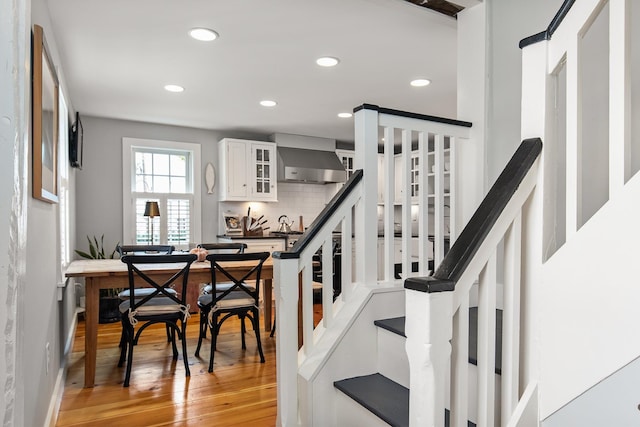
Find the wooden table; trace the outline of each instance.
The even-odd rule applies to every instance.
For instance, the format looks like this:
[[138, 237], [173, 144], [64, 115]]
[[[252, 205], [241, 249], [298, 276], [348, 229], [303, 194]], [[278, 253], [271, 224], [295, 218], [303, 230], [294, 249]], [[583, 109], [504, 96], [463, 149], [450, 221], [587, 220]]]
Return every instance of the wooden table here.
[[[70, 264], [65, 273], [65, 277], [81, 277], [85, 279], [86, 310], [85, 315], [86, 328], [85, 341], [85, 387], [93, 387], [95, 382], [99, 301], [99, 289], [125, 288], [129, 287], [128, 280], [127, 266], [118, 259], [104, 259], [102, 260], [76, 260]], [[272, 260], [270, 257], [263, 265], [261, 277], [264, 284], [264, 308], [265, 330], [269, 331], [271, 327], [271, 310], [273, 267]], [[201, 283], [210, 283], [210, 262], [194, 262], [190, 268], [189, 279], [189, 286], [197, 286]], [[158, 278], [169, 277], [178, 270], [178, 265], [161, 268], [155, 265], [153, 270], [143, 270], [151, 277]], [[231, 273], [243, 274], [248, 272], [250, 266], [256, 263], [240, 262], [228, 264], [227, 270]]]

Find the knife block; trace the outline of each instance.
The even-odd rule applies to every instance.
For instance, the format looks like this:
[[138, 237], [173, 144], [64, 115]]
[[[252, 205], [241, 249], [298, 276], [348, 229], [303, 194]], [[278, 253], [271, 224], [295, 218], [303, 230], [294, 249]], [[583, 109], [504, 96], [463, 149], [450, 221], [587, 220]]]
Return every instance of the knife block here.
[[242, 219], [242, 227], [243, 235], [246, 236], [263, 236], [263, 231], [262, 227], [254, 228], [256, 229], [250, 230], [248, 229], [247, 225], [250, 221], [250, 218], [246, 216], [245, 215]]

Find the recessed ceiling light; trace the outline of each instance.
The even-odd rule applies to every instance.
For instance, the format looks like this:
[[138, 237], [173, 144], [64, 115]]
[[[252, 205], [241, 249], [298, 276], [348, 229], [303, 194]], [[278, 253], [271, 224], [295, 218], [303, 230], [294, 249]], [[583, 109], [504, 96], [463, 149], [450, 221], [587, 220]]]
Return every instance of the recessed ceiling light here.
[[354, 115], [351, 113], [347, 112], [343, 112], [338, 114], [338, 117], [343, 118], [350, 118]]
[[432, 82], [430, 81], [431, 80], [419, 78], [421, 79], [417, 79], [413, 80], [410, 82], [411, 86], [418, 87], [422, 87], [427, 86]]
[[184, 87], [177, 85], [169, 84], [164, 86], [164, 89], [170, 92], [174, 92], [177, 93], [182, 92], [185, 90]]
[[210, 29], [204, 28], [194, 28], [189, 31], [189, 35], [193, 38], [200, 41], [213, 41], [219, 37], [218, 33]]
[[339, 59], [334, 57], [321, 57], [316, 60], [317, 65], [324, 67], [331, 67], [335, 66], [339, 63]]
[[271, 100], [262, 100], [261, 102], [260, 100], [260, 105], [264, 106], [265, 107], [273, 107], [277, 105], [277, 104], [275, 101]]

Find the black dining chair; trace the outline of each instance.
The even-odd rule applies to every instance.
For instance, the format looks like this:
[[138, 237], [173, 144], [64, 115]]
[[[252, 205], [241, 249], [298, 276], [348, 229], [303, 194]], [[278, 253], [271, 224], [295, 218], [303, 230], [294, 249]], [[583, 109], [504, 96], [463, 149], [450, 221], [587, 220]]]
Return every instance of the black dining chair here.
[[[263, 264], [270, 256], [270, 252], [260, 252], [256, 253], [232, 254], [209, 254], [206, 259], [210, 261], [212, 293], [201, 295], [198, 300], [198, 306], [201, 310], [200, 323], [200, 329], [209, 327], [211, 334], [211, 347], [208, 372], [213, 372], [213, 368], [217, 339], [222, 325], [227, 318], [237, 315], [241, 321], [241, 335], [242, 349], [246, 349], [245, 334], [246, 334], [245, 317], [250, 320], [255, 333], [261, 364], [265, 361], [261, 343], [259, 321], [259, 283]], [[244, 275], [233, 274], [229, 270], [229, 263], [240, 261], [251, 265], [249, 269]], [[232, 284], [223, 291], [218, 292], [217, 286], [220, 282]], [[195, 355], [199, 356], [201, 340], [200, 338]], [[251, 286], [245, 283], [249, 280], [255, 280], [255, 286]]]
[[[197, 247], [207, 250], [209, 254], [220, 253], [244, 253], [247, 247], [247, 243], [233, 242], [227, 243], [203, 243], [198, 245]], [[210, 282], [204, 286], [202, 290], [202, 294], [206, 294], [211, 293], [212, 286]], [[223, 290], [222, 283], [218, 283], [217, 290], [219, 292]]]
[[[172, 254], [176, 247], [172, 245], [117, 245], [116, 251], [120, 256], [121, 258], [126, 255], [165, 255]], [[134, 289], [134, 294], [136, 298], [142, 298], [154, 292], [154, 288], [145, 287]], [[118, 293], [118, 297], [121, 301], [125, 301], [129, 299], [130, 291], [129, 289], [123, 289]], [[170, 328], [166, 327], [168, 343], [171, 339], [170, 332]], [[172, 289], [167, 290], [175, 295], [178, 294]], [[125, 335], [121, 336], [120, 346], [121, 346]]]
[[[165, 255], [172, 254], [175, 249], [175, 246], [169, 245], [119, 245], [115, 248], [121, 258], [126, 255]], [[139, 288], [135, 289], [135, 297], [143, 297], [148, 295], [153, 292], [152, 288], [144, 287], [146, 288]], [[122, 300], [127, 300], [129, 297], [129, 289], [124, 289], [117, 296]]]
[[[218, 253], [243, 253], [247, 247], [247, 243], [235, 242], [226, 242], [224, 243], [202, 243], [197, 245], [197, 247], [207, 250], [209, 254]], [[206, 338], [207, 324], [201, 318], [198, 342], [198, 348], [200, 348], [201, 340]], [[210, 294], [212, 290], [212, 286], [211, 283], [207, 283], [203, 287], [200, 294]], [[231, 283], [219, 283], [217, 285], [217, 292], [221, 292], [230, 287]], [[201, 317], [203, 314], [201, 310]]]
[[[191, 265], [198, 257], [193, 254], [181, 254], [177, 255], [125, 255], [120, 259], [127, 264], [130, 294], [128, 300], [122, 302], [119, 307], [120, 311], [124, 338], [122, 342], [120, 358], [118, 364], [119, 368], [127, 361], [126, 372], [123, 386], [128, 388], [133, 361], [133, 352], [142, 332], [148, 327], [154, 324], [163, 323], [171, 330], [170, 339], [172, 346], [174, 360], [178, 359], [178, 352], [176, 344], [176, 337], [182, 341], [182, 348], [186, 377], [190, 376], [188, 361], [186, 341], [186, 326], [189, 315], [189, 307], [186, 300], [187, 294], [188, 277]], [[177, 269], [171, 269], [171, 277], [161, 283], [148, 275], [145, 270], [171, 267], [177, 265]], [[137, 297], [134, 290], [142, 284], [146, 284], [152, 292], [143, 297]], [[177, 293], [172, 289], [175, 284], [181, 284], [181, 292]]]
[[120, 255], [121, 257], [127, 254], [144, 255], [155, 255], [170, 254], [175, 250], [175, 246], [171, 245], [117, 245], [116, 250]]

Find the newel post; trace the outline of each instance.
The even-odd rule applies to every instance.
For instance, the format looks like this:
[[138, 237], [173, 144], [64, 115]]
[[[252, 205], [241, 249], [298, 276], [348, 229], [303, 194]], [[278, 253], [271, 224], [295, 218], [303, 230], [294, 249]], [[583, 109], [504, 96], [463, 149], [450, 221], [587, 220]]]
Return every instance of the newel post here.
[[288, 259], [280, 258], [284, 253], [274, 252], [274, 273], [273, 277], [276, 305], [277, 326], [276, 341], [277, 400], [277, 416], [276, 425], [284, 427], [299, 426], [298, 413], [298, 338], [298, 301], [299, 297], [298, 284], [298, 258]]
[[430, 293], [406, 289], [406, 323], [405, 327], [406, 341], [406, 351], [408, 356], [410, 371], [410, 427], [429, 427], [444, 426], [445, 406], [446, 376], [451, 353], [452, 325], [452, 305], [453, 291]]

